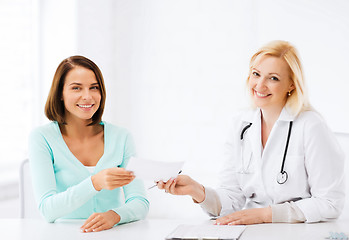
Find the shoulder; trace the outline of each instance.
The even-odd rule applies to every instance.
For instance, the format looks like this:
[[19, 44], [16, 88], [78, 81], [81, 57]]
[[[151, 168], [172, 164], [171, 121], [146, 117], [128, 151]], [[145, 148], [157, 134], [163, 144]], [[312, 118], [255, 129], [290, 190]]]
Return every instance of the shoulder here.
[[324, 118], [318, 112], [314, 111], [307, 111], [303, 112], [297, 117], [296, 122], [302, 132], [304, 137], [308, 139], [314, 139], [314, 141], [333, 141], [334, 137], [333, 133], [327, 124]]
[[111, 136], [116, 137], [126, 138], [130, 136], [131, 136], [130, 131], [127, 129], [104, 121], [100, 123], [103, 125], [104, 125], [104, 129], [105, 133]]
[[324, 119], [318, 112], [312, 110], [308, 111], [305, 111], [299, 114], [295, 121], [302, 123], [308, 127], [312, 126], [321, 125], [326, 125], [326, 123]]
[[239, 128], [240, 126], [255, 122], [260, 116], [259, 115], [259, 109], [244, 109], [246, 110], [241, 110], [234, 113], [231, 118], [230, 125], [231, 126], [237, 127]]
[[30, 136], [31, 139], [36, 138], [51, 136], [55, 135], [57, 131], [58, 126], [57, 122], [51, 122], [46, 124], [35, 128], [31, 131]]

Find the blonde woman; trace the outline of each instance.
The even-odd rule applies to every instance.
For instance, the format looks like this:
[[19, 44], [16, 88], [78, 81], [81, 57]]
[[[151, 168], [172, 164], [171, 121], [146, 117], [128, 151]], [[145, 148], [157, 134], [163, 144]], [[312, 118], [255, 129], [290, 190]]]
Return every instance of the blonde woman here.
[[247, 86], [254, 106], [253, 110], [237, 114], [232, 121], [226, 144], [226, 163], [221, 175], [221, 186], [216, 189], [205, 187], [188, 176], [181, 175], [166, 182], [159, 182], [158, 187], [169, 193], [177, 195], [190, 195], [196, 203], [200, 204], [203, 209], [213, 216], [217, 216], [216, 224], [252, 224], [278, 222], [313, 222], [324, 221], [337, 218], [341, 213], [344, 203], [344, 156], [334, 136], [320, 115], [311, 108], [306, 93], [301, 64], [295, 47], [284, 41], [273, 41], [264, 46], [251, 57]]

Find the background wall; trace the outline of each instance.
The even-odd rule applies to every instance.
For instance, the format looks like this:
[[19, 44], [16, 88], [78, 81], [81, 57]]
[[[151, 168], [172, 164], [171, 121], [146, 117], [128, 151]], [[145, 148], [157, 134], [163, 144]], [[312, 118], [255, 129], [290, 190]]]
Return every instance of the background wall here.
[[348, 65], [349, 18], [347, 14], [349, 1], [274, 1], [268, 0], [228, 1], [182, 0], [176, 1], [106, 0], [102, 3], [90, 0], [67, 1], [65, 3], [52, 1], [41, 1], [42, 25], [41, 38], [43, 42], [41, 50], [42, 62], [42, 80], [45, 84], [42, 90], [42, 108], [48, 91], [54, 71], [60, 61], [67, 56], [75, 54], [82, 54], [94, 60], [101, 68], [104, 74], [107, 87], [107, 103], [105, 120], [127, 127], [135, 135], [139, 156], [167, 161], [186, 160], [185, 170], [196, 176], [205, 182], [208, 175], [214, 175], [218, 173], [227, 126], [233, 113], [248, 106], [248, 100], [245, 89], [249, 58], [262, 45], [274, 39], [281, 39], [289, 41], [297, 47], [302, 58], [311, 101], [314, 106], [327, 120], [333, 131], [348, 132], [349, 114], [347, 110], [348, 96], [345, 92], [349, 85], [345, 70]]
[[31, 128], [47, 122], [43, 114], [44, 105], [54, 72], [59, 63], [66, 57], [77, 54], [85, 55], [95, 61], [104, 74], [107, 90], [107, 102], [104, 120], [126, 127], [132, 132], [136, 141], [139, 156], [163, 161], [186, 160], [184, 171], [203, 183], [213, 186], [218, 183], [217, 178], [221, 162], [227, 127], [232, 114], [248, 106], [245, 84], [250, 56], [262, 45], [274, 39], [288, 40], [298, 48], [304, 67], [311, 102], [327, 121], [334, 132], [349, 132], [349, 113], [347, 109], [349, 98], [346, 92], [349, 86], [346, 70], [349, 65], [349, 14], [349, 2], [345, 0], [292, 0], [220, 0], [216, 1], [202, 0], [178, 0], [174, 1], [152, 0], [105, 0], [101, 1], [85, 0], [36, 0], [38, 31], [36, 36], [37, 58], [33, 63], [37, 65], [36, 83], [31, 87], [34, 92]]
[[105, 1], [103, 5], [94, 1], [77, 1], [77, 51], [96, 60], [100, 65], [106, 77], [108, 95], [106, 119], [130, 129], [136, 138], [139, 155], [160, 160], [186, 160], [185, 169], [205, 182], [209, 174], [217, 174], [222, 156], [222, 146], [226, 137], [226, 129], [232, 114], [248, 105], [245, 89], [249, 58], [262, 45], [271, 40], [278, 39], [288, 40], [298, 48], [303, 62], [311, 101], [314, 106], [327, 120], [333, 131], [348, 132], [349, 113], [347, 110], [348, 96], [345, 92], [349, 85], [345, 70], [348, 65], [349, 18], [347, 13], [349, 6], [348, 1], [253, 1], [201, 1], [197, 0], [187, 1], [128, 1]]

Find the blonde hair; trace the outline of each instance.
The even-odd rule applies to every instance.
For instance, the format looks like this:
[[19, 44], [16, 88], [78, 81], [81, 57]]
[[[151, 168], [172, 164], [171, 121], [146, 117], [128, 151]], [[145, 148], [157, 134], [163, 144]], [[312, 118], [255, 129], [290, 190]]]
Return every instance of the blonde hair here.
[[312, 109], [309, 102], [305, 84], [304, 79], [302, 66], [296, 48], [286, 41], [278, 40], [268, 43], [258, 50], [252, 57], [250, 61], [249, 70], [249, 75], [247, 80], [247, 84], [249, 81], [250, 75], [254, 66], [256, 62], [257, 57], [262, 56], [271, 56], [281, 58], [285, 60], [289, 67], [290, 71], [290, 79], [293, 84], [295, 89], [291, 91], [291, 95], [287, 97], [286, 104], [285, 106], [292, 111], [293, 114], [297, 115], [302, 112]]

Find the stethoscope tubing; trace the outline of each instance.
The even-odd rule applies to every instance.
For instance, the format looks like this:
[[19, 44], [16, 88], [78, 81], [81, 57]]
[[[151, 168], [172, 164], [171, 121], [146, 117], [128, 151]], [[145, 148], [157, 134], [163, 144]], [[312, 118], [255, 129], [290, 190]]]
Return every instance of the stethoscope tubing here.
[[[293, 124], [293, 121], [290, 121], [289, 126], [287, 138], [286, 144], [283, 157], [281, 168], [279, 174], [278, 172], [277, 181], [280, 184], [284, 184], [288, 179], [288, 174], [284, 169], [286, 159], [289, 143], [290, 138]], [[252, 126], [252, 123], [250, 123], [244, 127], [241, 132], [240, 137], [241, 143], [244, 139], [244, 135], [247, 130]]]

